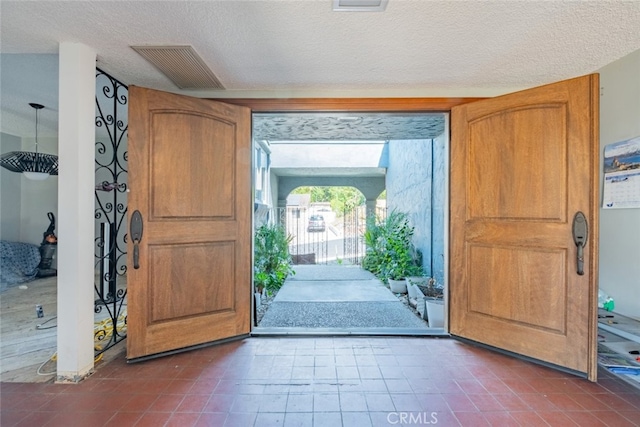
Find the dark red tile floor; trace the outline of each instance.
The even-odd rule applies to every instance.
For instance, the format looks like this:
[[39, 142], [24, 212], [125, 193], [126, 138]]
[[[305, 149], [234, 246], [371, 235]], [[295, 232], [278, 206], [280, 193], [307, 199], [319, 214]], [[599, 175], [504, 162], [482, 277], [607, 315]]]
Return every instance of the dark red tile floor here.
[[560, 372], [449, 339], [417, 338], [253, 338], [130, 365], [120, 358], [97, 368], [94, 375], [77, 385], [1, 383], [1, 427], [20, 426], [180, 426], [351, 426], [428, 425], [451, 426], [640, 426], [640, 390], [601, 370], [598, 384]]

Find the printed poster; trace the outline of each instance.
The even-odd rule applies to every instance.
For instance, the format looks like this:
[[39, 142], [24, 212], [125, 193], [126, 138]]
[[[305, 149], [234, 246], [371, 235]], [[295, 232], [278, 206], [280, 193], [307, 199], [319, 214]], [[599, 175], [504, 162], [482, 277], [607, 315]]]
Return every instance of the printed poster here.
[[603, 198], [603, 208], [640, 208], [640, 136], [631, 139], [608, 145], [604, 148], [604, 175]]

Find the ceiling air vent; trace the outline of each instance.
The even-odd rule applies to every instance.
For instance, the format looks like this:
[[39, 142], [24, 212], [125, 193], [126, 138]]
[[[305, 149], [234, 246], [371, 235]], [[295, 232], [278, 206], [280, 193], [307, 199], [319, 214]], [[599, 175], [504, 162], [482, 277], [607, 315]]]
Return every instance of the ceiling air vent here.
[[333, 0], [333, 11], [348, 11], [352, 12], [355, 11], [380, 12], [385, 10], [388, 0]]
[[191, 46], [130, 46], [137, 52], [168, 77], [175, 85], [181, 89], [225, 89], [218, 79], [197, 53]]

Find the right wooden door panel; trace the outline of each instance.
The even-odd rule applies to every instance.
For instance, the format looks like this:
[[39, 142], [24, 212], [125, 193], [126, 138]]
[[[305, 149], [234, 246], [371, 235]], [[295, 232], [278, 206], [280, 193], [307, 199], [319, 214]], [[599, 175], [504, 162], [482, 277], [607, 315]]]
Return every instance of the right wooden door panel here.
[[[592, 75], [456, 107], [452, 111], [451, 174], [451, 209], [450, 330], [452, 334], [573, 370], [595, 379], [595, 342], [596, 328], [595, 295], [597, 228], [597, 175], [598, 152], [597, 123], [597, 76]], [[585, 212], [592, 230], [585, 252], [586, 275], [576, 273], [577, 252], [572, 236], [572, 220], [577, 211]]]

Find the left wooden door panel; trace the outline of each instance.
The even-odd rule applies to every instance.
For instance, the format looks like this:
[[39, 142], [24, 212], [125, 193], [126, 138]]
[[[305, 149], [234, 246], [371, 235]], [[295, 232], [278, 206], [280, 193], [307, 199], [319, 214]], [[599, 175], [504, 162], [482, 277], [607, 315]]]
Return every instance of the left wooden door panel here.
[[[139, 268], [135, 269], [131, 261], [128, 270], [128, 324], [127, 359], [134, 359], [250, 333], [251, 275], [251, 152], [250, 148], [251, 116], [247, 108], [136, 87], [130, 87], [129, 148], [129, 211], [141, 211], [144, 223], [144, 233], [139, 245]], [[133, 242], [129, 242], [129, 253], [133, 255]]]

